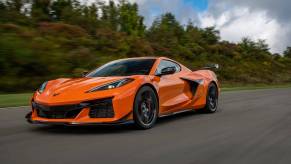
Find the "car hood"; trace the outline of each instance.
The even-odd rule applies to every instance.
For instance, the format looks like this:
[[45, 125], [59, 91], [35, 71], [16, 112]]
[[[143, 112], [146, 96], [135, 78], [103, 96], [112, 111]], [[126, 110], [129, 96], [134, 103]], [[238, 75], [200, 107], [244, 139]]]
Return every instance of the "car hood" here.
[[95, 87], [103, 85], [120, 79], [127, 78], [125, 77], [85, 77], [83, 78], [71, 78], [73, 79], [65, 78], [58, 79], [50, 81], [49, 81], [43, 93], [39, 94], [40, 93], [36, 92], [36, 101], [41, 102], [48, 104], [53, 103], [57, 103], [66, 102], [67, 100], [74, 101], [80, 101], [84, 100], [89, 99], [91, 94], [85, 92]]

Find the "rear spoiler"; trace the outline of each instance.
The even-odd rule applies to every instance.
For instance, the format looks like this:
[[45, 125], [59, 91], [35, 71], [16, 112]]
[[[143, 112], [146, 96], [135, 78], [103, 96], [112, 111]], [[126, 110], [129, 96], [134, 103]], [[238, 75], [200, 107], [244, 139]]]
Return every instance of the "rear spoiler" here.
[[201, 69], [215, 69], [215, 70], [219, 69], [219, 64], [207, 64], [206, 66]]
[[219, 64], [207, 64], [205, 67], [199, 68], [194, 69], [193, 71], [202, 70], [218, 70], [219, 68]]

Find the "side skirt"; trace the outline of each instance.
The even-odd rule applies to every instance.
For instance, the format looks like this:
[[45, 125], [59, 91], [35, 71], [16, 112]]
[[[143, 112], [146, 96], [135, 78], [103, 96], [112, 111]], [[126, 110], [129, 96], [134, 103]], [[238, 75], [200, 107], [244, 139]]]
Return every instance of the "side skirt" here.
[[184, 110], [175, 112], [167, 114], [163, 114], [158, 117], [160, 118], [170, 116], [177, 114], [184, 113], [192, 111], [195, 111], [195, 109], [186, 109]]

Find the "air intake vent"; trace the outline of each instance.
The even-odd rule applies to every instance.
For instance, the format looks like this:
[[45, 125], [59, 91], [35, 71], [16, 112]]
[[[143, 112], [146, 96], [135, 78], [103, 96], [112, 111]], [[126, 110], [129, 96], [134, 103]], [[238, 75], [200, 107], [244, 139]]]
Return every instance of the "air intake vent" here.
[[82, 109], [82, 107], [78, 105], [74, 105], [58, 106], [47, 106], [35, 103], [34, 101], [33, 103], [33, 108], [37, 111], [37, 115], [40, 117], [44, 118], [57, 119], [63, 119], [74, 118], [79, 114]]
[[90, 105], [90, 110], [89, 114], [90, 118], [110, 118], [114, 117], [114, 112], [112, 102], [112, 98], [108, 98], [110, 99], [106, 99], [96, 100], [88, 102]]

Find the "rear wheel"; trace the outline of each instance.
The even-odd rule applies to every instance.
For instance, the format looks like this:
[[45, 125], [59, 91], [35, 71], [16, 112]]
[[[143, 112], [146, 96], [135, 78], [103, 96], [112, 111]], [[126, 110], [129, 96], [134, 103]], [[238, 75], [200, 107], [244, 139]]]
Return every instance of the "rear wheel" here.
[[139, 128], [142, 129], [148, 129], [152, 127], [155, 123], [157, 119], [158, 115], [158, 101], [157, 96], [152, 88], [148, 86], [144, 86], [138, 91], [136, 97], [135, 97], [133, 114], [134, 118], [135, 125]]
[[205, 112], [209, 113], [213, 113], [217, 111], [218, 105], [218, 89], [214, 83], [211, 83], [208, 88], [208, 91], [206, 99], [206, 105], [204, 109]]

